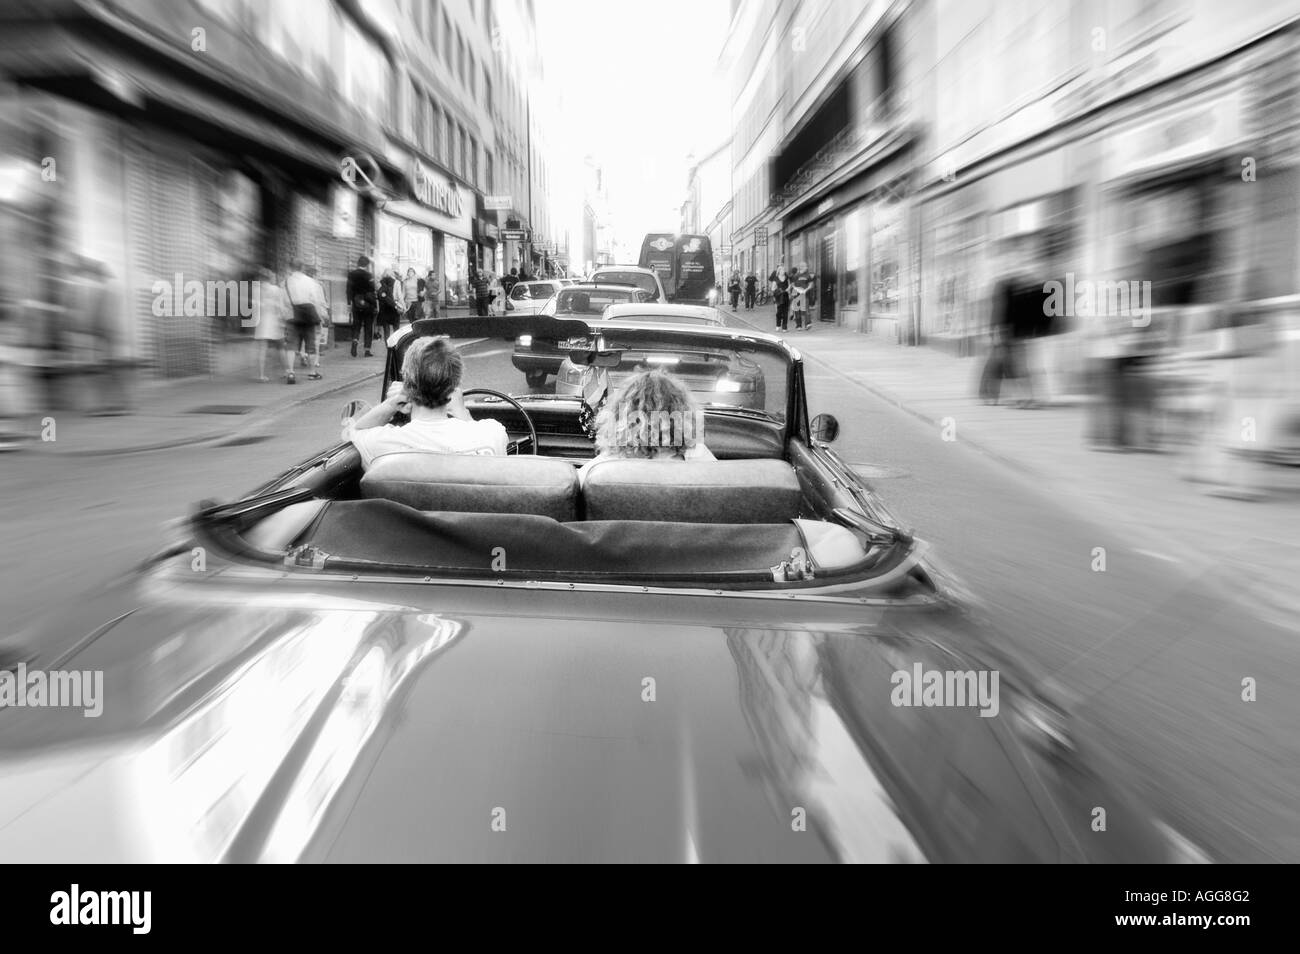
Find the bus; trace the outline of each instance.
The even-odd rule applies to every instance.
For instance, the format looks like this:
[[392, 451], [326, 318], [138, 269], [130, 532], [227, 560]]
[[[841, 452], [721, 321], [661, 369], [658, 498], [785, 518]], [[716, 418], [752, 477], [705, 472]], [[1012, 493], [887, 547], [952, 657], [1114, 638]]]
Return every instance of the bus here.
[[640, 267], [653, 269], [658, 273], [669, 301], [691, 304], [714, 304], [713, 293], [716, 281], [711, 243], [707, 236], [696, 234], [648, 233], [644, 238], [638, 262]]

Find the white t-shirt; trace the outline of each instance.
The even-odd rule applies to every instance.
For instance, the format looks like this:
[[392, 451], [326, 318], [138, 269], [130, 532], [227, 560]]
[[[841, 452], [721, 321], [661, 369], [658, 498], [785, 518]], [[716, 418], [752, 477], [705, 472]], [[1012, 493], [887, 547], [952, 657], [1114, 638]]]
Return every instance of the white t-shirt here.
[[509, 436], [500, 422], [490, 419], [467, 421], [455, 417], [437, 420], [411, 421], [402, 426], [387, 425], [359, 430], [349, 425], [346, 435], [360, 451], [364, 468], [368, 468], [375, 458], [383, 454], [408, 451], [419, 451], [448, 454], [489, 455], [505, 456]]

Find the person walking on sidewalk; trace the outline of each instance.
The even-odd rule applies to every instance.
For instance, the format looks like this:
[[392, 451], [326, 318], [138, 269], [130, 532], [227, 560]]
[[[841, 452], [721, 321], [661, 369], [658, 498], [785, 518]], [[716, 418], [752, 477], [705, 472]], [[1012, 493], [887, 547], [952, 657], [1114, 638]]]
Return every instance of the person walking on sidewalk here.
[[295, 357], [300, 348], [306, 357], [306, 363], [310, 370], [309, 378], [319, 380], [322, 376], [319, 370], [319, 331], [328, 316], [322, 288], [312, 278], [305, 273], [301, 262], [295, 260], [285, 283], [285, 290], [290, 307], [290, 328], [288, 362], [288, 383], [294, 383], [293, 376]]
[[420, 312], [420, 303], [424, 289], [424, 280], [419, 278], [413, 267], [408, 267], [406, 275], [402, 282], [405, 312], [404, 316], [408, 324], [416, 319]]
[[729, 279], [728, 284], [728, 291], [730, 302], [730, 306], [733, 311], [737, 309], [741, 292], [741, 283], [738, 274], [733, 273]]
[[266, 373], [267, 357], [272, 353], [282, 357], [286, 383], [295, 383], [293, 371], [293, 354], [286, 339], [288, 333], [292, 308], [286, 293], [277, 283], [275, 274], [271, 269], [262, 268], [257, 271], [257, 294], [253, 296], [254, 339], [256, 343], [258, 356], [258, 380], [265, 383], [270, 380]]
[[491, 288], [491, 282], [486, 272], [480, 268], [475, 268], [470, 277], [470, 284], [475, 304], [475, 314], [480, 317], [488, 317]]
[[758, 281], [755, 274], [752, 270], [745, 276], [744, 283], [745, 307], [748, 310], [752, 310], [754, 306], [757, 293], [757, 287]]
[[378, 312], [378, 323], [383, 341], [386, 343], [390, 335], [400, 325], [399, 294], [400, 285], [393, 269], [386, 269], [381, 278], [377, 290]]
[[806, 331], [811, 329], [811, 322], [808, 317], [808, 297], [812, 284], [812, 278], [806, 266], [801, 272], [796, 266], [795, 276], [792, 280], [792, 305], [797, 329]]
[[367, 256], [363, 255], [358, 258], [356, 267], [348, 273], [346, 291], [352, 318], [352, 333], [351, 356], [356, 358], [358, 340], [364, 341], [364, 353], [366, 357], [372, 356], [371, 348], [376, 310], [377, 299], [374, 279], [369, 269], [370, 261]]
[[771, 275], [771, 284], [776, 310], [776, 326], [778, 330], [787, 331], [791, 296], [791, 280], [783, 261]]

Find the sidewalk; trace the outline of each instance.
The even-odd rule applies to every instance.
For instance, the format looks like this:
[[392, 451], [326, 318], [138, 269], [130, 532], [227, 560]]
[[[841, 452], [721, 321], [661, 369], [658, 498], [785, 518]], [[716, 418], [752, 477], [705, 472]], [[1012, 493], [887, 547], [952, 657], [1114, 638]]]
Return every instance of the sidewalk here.
[[[31, 438], [17, 453], [56, 454], [75, 457], [125, 454], [222, 441], [237, 440], [288, 409], [382, 375], [386, 350], [382, 342], [374, 342], [373, 356], [352, 358], [346, 341], [321, 350], [321, 380], [309, 380], [309, 369], [296, 367], [296, 384], [285, 384], [282, 358], [268, 356], [268, 383], [256, 380], [256, 351], [246, 343], [237, 343], [228, 363], [242, 370], [225, 374], [167, 380], [138, 379], [130, 383], [130, 412], [100, 417], [79, 408], [30, 413], [26, 419]], [[46, 419], [54, 419], [54, 440], [42, 439]], [[371, 402], [378, 401], [378, 381]]]
[[[1091, 450], [1085, 443], [1086, 405], [1056, 406], [1033, 410], [986, 405], [976, 397], [983, 357], [960, 357], [928, 347], [904, 347], [889, 339], [861, 334], [818, 322], [810, 332], [791, 329], [783, 336], [802, 353], [813, 371], [819, 366], [860, 386], [932, 426], [937, 441], [946, 422], [954, 426], [956, 440], [1009, 467], [1093, 519], [1114, 525], [1158, 558], [1207, 566], [1229, 559], [1243, 569], [1249, 568], [1257, 585], [1265, 580], [1291, 591], [1300, 568], [1300, 468], [1260, 467], [1251, 472], [1269, 494], [1263, 501], [1243, 501], [1210, 496], [1203, 486], [1180, 479], [1178, 454], [1104, 453]], [[774, 308], [769, 305], [752, 311], [723, 309], [735, 321], [766, 332], [775, 332]], [[813, 386], [813, 410], [832, 410], [843, 422], [852, 419], [852, 409], [819, 407]]]

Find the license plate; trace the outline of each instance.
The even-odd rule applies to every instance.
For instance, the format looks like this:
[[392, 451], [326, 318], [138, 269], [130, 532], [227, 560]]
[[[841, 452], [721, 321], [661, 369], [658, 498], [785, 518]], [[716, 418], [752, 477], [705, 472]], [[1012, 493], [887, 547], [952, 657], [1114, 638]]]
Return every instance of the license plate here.
[[572, 337], [560, 343], [561, 350], [590, 350], [591, 346], [590, 338], [586, 337]]

